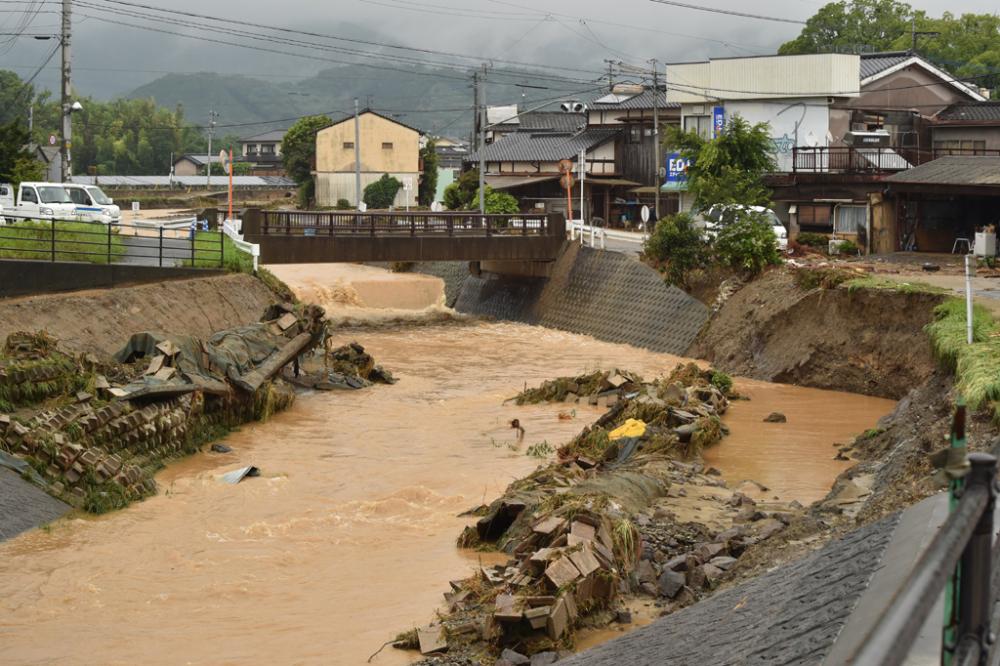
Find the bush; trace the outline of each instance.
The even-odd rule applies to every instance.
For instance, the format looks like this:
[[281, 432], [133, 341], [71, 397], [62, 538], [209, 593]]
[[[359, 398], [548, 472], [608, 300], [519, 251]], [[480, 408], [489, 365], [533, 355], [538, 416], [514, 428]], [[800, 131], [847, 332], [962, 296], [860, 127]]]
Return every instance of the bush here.
[[716, 238], [714, 246], [717, 259], [722, 264], [751, 277], [760, 274], [766, 266], [780, 264], [781, 260], [776, 236], [771, 226], [762, 216], [746, 215], [722, 226]]
[[385, 173], [379, 180], [372, 183], [367, 186], [364, 191], [363, 199], [370, 209], [389, 209], [393, 204], [398, 192], [403, 186], [400, 181]]
[[353, 210], [354, 208], [348, 200], [341, 198], [336, 203], [335, 210]]
[[680, 286], [687, 286], [687, 277], [690, 271], [704, 266], [708, 259], [708, 246], [692, 217], [685, 212], [666, 217], [659, 221], [650, 237], [646, 242], [643, 250], [646, 257], [666, 265], [667, 281], [672, 284]]
[[446, 187], [443, 194], [443, 205], [449, 210], [460, 210], [465, 208], [466, 203], [463, 198], [461, 190], [457, 182], [453, 182]]
[[710, 382], [725, 395], [729, 395], [733, 387], [733, 381], [730, 375], [721, 371], [712, 369]]
[[[507, 214], [512, 215], [520, 212], [520, 207], [516, 198], [505, 192], [494, 191], [490, 186], [485, 186], [485, 212], [488, 214]], [[477, 188], [471, 200], [468, 204], [468, 208], [478, 210], [479, 204], [479, 192]]]
[[855, 242], [848, 240], [843, 240], [839, 242], [839, 250], [841, 254], [846, 255], [857, 256], [859, 253], [859, 248]]
[[825, 251], [827, 250], [829, 238], [824, 234], [808, 232], [803, 232], [798, 234], [796, 241], [797, 243]]

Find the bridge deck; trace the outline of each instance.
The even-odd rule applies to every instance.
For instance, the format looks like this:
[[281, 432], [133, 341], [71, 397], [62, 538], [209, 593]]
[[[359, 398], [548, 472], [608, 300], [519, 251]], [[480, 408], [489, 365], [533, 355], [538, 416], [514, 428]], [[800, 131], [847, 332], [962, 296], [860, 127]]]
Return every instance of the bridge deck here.
[[467, 213], [390, 213], [267, 211], [252, 209], [244, 212], [243, 231], [245, 240], [260, 244], [262, 263], [319, 263], [385, 261], [551, 261], [555, 259], [565, 239], [565, 224], [563, 216], [545, 214], [483, 215]]

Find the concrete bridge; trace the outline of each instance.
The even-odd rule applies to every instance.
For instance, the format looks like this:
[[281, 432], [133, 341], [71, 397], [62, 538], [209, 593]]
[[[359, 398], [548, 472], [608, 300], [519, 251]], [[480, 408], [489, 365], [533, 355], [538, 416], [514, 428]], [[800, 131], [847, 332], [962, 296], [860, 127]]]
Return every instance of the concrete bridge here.
[[379, 212], [308, 212], [249, 209], [243, 212], [243, 235], [245, 240], [261, 246], [261, 262], [266, 264], [359, 262], [440, 261], [550, 262], [558, 256], [566, 235], [565, 219], [561, 214], [481, 215], [477, 213]]

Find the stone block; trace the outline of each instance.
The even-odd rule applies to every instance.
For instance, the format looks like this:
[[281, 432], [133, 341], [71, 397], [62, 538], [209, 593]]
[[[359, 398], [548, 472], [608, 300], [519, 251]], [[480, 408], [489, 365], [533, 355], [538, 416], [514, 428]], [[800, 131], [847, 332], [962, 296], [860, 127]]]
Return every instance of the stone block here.
[[445, 636], [443, 627], [439, 625], [432, 625], [418, 629], [418, 638], [421, 655], [427, 655], [447, 651], [448, 646]]
[[673, 599], [686, 583], [686, 578], [685, 574], [677, 571], [669, 570], [665, 570], [658, 579], [658, 590], [660, 594], [668, 598]]
[[564, 598], [560, 598], [552, 608], [547, 620], [546, 627], [549, 637], [554, 640], [559, 640], [565, 633], [568, 628], [569, 622], [569, 615]]
[[565, 528], [566, 520], [555, 516], [551, 516], [543, 520], [533, 526], [533, 531], [547, 537], [551, 537]]
[[539, 606], [539, 607], [527, 609], [524, 613], [524, 617], [530, 624], [533, 629], [541, 629], [547, 626], [548, 617], [553, 607], [547, 606]]
[[499, 594], [495, 600], [494, 617], [497, 621], [509, 623], [512, 622], [518, 622], [522, 619], [523, 613], [519, 610], [515, 610], [515, 596], [507, 594]]
[[580, 572], [574, 565], [569, 558], [564, 556], [551, 562], [545, 569], [545, 576], [556, 589], [559, 589], [578, 580], [581, 576]]

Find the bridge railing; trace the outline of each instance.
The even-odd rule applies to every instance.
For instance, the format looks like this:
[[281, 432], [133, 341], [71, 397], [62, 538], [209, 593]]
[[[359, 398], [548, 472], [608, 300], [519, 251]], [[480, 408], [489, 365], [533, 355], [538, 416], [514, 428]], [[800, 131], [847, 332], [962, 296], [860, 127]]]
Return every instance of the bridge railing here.
[[544, 236], [565, 234], [565, 229], [558, 229], [557, 217], [546, 214], [482, 215], [477, 213], [379, 212], [366, 213], [348, 212], [260, 210], [251, 209], [244, 214], [245, 234], [271, 236], [443, 236], [463, 237], [474, 236], [488, 237], [497, 236]]
[[994, 455], [974, 453], [967, 456], [972, 469], [965, 478], [958, 503], [885, 612], [870, 632], [850, 663], [861, 665], [874, 664], [890, 666], [904, 663], [922, 628], [946, 586], [952, 585], [951, 616], [945, 620], [949, 629], [942, 649], [942, 664], [959, 666], [993, 663], [997, 660], [997, 646], [994, 635], [1000, 622], [994, 590], [998, 583], [994, 575], [999, 569], [995, 560], [1000, 552], [993, 549], [997, 459]]

